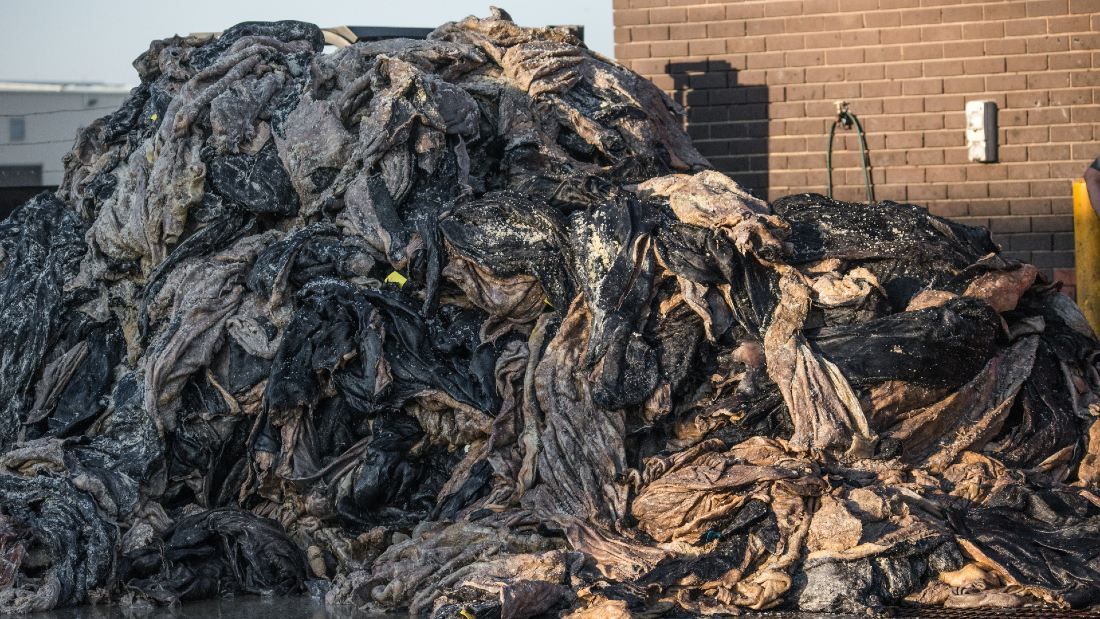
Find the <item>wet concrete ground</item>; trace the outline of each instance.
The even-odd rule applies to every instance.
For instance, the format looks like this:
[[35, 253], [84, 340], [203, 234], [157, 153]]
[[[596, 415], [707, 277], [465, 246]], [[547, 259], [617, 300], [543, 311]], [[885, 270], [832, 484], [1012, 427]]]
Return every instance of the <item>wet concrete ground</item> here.
[[[348, 609], [338, 610], [326, 609], [322, 601], [308, 597], [277, 597], [244, 596], [229, 599], [192, 602], [173, 607], [161, 607], [143, 610], [110, 606], [68, 608], [30, 615], [26, 619], [179, 619], [195, 617], [221, 619], [407, 619], [410, 615], [392, 614], [370, 614]], [[1100, 611], [1055, 611], [1051, 609], [1022, 609], [894, 609], [893, 615], [900, 617], [924, 617], [928, 619], [978, 619], [1007, 618], [1018, 619], [1100, 617]], [[772, 619], [868, 619], [867, 615], [835, 615], [812, 613], [774, 613], [750, 613], [741, 616]]]
[[220, 619], [332, 619], [371, 618], [404, 619], [407, 615], [382, 615], [362, 613], [351, 609], [340, 611], [325, 608], [322, 601], [306, 597], [277, 597], [243, 596], [236, 598], [190, 602], [177, 606], [146, 609], [121, 608], [117, 606], [87, 606], [63, 609], [29, 615], [26, 619], [179, 619], [196, 617]]
[[[174, 607], [161, 607], [145, 610], [108, 606], [68, 608], [30, 615], [25, 619], [177, 619], [190, 618], [239, 619], [357, 619], [362, 618], [385, 619], [407, 619], [410, 615], [390, 614], [368, 614], [349, 609], [340, 610], [326, 609], [322, 601], [306, 597], [275, 597], [243, 596], [237, 598], [191, 602]], [[844, 619], [844, 615], [824, 615], [809, 613], [764, 613], [741, 615], [745, 617], [766, 617], [770, 619]]]

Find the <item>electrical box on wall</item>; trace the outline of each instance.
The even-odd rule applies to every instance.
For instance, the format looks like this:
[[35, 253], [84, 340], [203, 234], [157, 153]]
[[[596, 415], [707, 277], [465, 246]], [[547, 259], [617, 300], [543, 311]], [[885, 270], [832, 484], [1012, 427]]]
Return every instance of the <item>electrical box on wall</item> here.
[[966, 137], [969, 161], [976, 162], [995, 162], [997, 158], [997, 109], [995, 101], [968, 101], [965, 106], [966, 124]]

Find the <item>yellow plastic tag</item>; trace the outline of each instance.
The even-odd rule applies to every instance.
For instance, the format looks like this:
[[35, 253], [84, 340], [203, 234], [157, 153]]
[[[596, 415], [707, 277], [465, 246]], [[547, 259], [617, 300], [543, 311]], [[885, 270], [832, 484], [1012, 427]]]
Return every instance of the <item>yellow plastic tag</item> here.
[[407, 278], [397, 271], [393, 271], [383, 280], [387, 283], [394, 283], [401, 287], [407, 282]]

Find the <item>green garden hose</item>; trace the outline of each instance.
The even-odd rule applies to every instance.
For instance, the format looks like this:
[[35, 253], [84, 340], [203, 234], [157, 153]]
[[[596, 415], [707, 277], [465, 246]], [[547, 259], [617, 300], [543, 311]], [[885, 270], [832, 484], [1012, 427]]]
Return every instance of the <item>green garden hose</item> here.
[[875, 203], [873, 184], [870, 172], [869, 154], [864, 131], [860, 122], [856, 115], [848, 111], [848, 106], [846, 102], [837, 102], [837, 116], [830, 128], [826, 163], [827, 167], [828, 197], [833, 198], [832, 162], [833, 144], [836, 129], [838, 124], [849, 130], [854, 124], [860, 141], [861, 151], [861, 161], [865, 183], [868, 203]]

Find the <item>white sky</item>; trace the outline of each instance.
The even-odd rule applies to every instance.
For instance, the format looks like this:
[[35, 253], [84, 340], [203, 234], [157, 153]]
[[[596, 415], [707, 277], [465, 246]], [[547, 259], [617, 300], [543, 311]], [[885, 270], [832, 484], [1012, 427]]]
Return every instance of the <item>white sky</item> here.
[[240, 21], [294, 19], [312, 22], [322, 27], [352, 25], [432, 27], [473, 14], [488, 16], [490, 2], [502, 7], [521, 25], [584, 24], [586, 45], [611, 57], [613, 50], [612, 6], [610, 0], [501, 0], [355, 0], [192, 0], [157, 2], [130, 0], [0, 0], [0, 80], [67, 81], [90, 81], [137, 84], [137, 76], [130, 63], [147, 48], [151, 40], [193, 32], [221, 31]]

